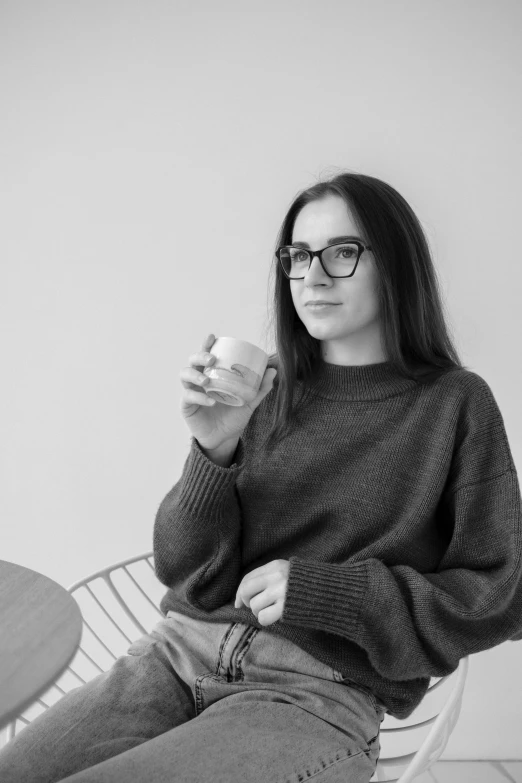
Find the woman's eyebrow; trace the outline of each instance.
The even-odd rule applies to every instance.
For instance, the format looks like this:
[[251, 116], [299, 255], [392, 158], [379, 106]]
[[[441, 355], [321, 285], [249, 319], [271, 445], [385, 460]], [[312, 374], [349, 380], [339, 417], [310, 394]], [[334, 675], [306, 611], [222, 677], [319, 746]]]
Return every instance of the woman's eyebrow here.
[[[329, 244], [333, 244], [337, 242], [355, 240], [362, 241], [360, 237], [356, 236], [339, 236], [337, 237], [333, 237], [328, 239], [327, 241]], [[291, 244], [295, 246], [300, 246], [306, 248], [310, 248], [310, 246], [307, 242], [295, 241]]]

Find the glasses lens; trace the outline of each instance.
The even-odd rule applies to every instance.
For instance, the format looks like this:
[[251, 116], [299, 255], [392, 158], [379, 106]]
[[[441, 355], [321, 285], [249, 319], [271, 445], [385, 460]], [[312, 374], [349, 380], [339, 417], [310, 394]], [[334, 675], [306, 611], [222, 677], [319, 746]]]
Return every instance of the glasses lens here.
[[[350, 243], [344, 243], [342, 244], [333, 245], [325, 249], [322, 257], [323, 263], [328, 273], [335, 277], [347, 276], [352, 273], [356, 263], [358, 254], [358, 246]], [[299, 248], [289, 246], [281, 249], [280, 256], [282, 265], [287, 275], [291, 278], [303, 278], [307, 273], [310, 263], [310, 256], [309, 251]]]

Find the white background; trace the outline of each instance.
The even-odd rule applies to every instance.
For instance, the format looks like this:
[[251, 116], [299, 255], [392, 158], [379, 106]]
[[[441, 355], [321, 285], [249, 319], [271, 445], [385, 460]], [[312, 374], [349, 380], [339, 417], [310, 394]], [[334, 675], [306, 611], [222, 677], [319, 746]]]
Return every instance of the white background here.
[[[488, 381], [500, 406], [517, 468], [522, 474], [521, 367], [517, 335], [521, 333], [521, 49], [522, 6], [515, 0], [292, 1], [246, 2], [144, 1], [12, 2], [0, 4], [0, 264], [0, 329], [2, 368], [0, 391], [0, 557], [39, 571], [65, 586], [110, 563], [152, 549], [153, 518], [162, 499], [180, 477], [191, 437], [180, 415], [180, 371], [210, 332], [252, 341], [271, 353], [275, 346], [266, 328], [271, 300], [269, 277], [277, 231], [297, 191], [344, 168], [382, 178], [398, 190], [417, 212], [431, 243], [447, 307], [448, 321], [463, 361]], [[522, 645], [510, 642], [472, 657], [461, 716], [443, 759], [520, 758]]]

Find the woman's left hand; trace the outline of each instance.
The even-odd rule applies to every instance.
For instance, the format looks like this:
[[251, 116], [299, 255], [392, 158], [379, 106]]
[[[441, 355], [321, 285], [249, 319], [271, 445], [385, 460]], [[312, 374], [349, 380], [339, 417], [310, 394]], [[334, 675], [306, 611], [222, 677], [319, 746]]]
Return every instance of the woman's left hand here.
[[259, 623], [264, 626], [272, 624], [281, 618], [284, 608], [290, 565], [288, 560], [277, 559], [253, 570], [243, 577], [236, 593], [235, 608], [240, 608], [242, 603], [250, 609], [256, 617]]

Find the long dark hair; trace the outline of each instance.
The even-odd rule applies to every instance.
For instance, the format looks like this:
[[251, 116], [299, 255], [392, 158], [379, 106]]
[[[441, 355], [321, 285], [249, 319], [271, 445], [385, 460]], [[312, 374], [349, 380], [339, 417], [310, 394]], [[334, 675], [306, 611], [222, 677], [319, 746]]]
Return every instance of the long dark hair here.
[[[309, 384], [321, 359], [320, 341], [309, 334], [294, 307], [289, 283], [275, 254], [277, 247], [291, 244], [294, 224], [300, 210], [308, 203], [329, 195], [340, 196], [350, 209], [359, 230], [366, 238], [372, 249], [379, 275], [378, 292], [386, 355], [400, 375], [422, 383], [444, 372], [457, 368], [468, 369], [460, 360], [448, 329], [438, 279], [427, 240], [420, 222], [407, 202], [394, 188], [380, 179], [352, 172], [344, 172], [301, 191], [293, 201], [284, 219], [275, 244], [272, 271], [275, 275], [275, 291], [269, 326], [275, 321], [275, 335], [276, 353], [270, 355], [268, 366], [278, 369], [273, 392], [276, 396], [273, 423], [263, 446], [268, 449], [285, 437], [299, 419], [308, 396]], [[298, 400], [293, 399], [299, 384], [302, 392]]]

